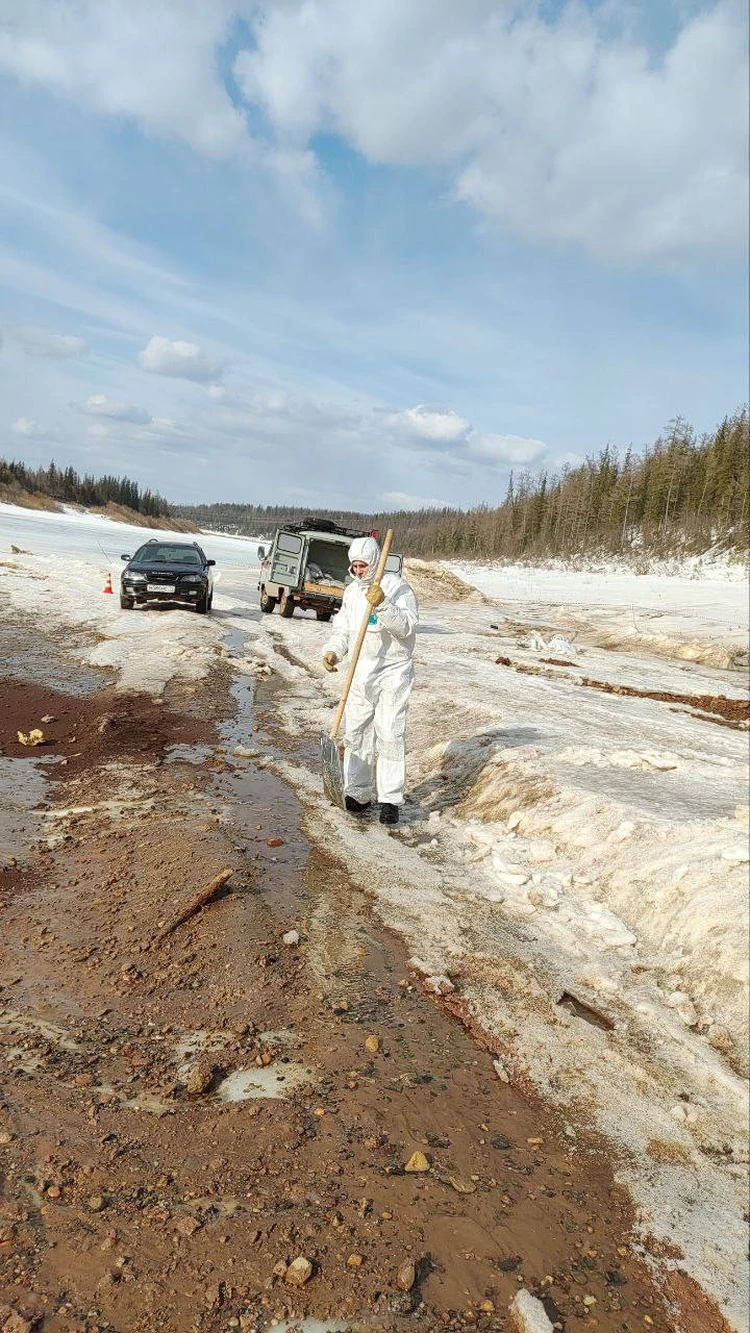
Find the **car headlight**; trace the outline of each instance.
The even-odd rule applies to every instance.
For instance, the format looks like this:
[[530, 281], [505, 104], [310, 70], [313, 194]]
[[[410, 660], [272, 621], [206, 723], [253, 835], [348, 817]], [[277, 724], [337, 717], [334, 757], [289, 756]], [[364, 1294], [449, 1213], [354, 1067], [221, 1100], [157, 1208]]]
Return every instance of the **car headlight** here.
[[204, 576], [200, 574], [189, 574], [181, 576], [181, 582], [202, 583], [204, 580]]
[[135, 572], [125, 571], [123, 577], [132, 582], [147, 582], [147, 576], [143, 574]]

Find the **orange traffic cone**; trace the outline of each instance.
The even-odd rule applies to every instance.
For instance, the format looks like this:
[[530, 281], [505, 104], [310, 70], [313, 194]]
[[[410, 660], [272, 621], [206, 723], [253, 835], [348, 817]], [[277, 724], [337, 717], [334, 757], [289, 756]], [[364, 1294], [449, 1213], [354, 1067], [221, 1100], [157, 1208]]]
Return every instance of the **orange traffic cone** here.
[[113, 594], [113, 589], [112, 584], [111, 573], [107, 573], [106, 582], [104, 590], [103, 590], [105, 594]]

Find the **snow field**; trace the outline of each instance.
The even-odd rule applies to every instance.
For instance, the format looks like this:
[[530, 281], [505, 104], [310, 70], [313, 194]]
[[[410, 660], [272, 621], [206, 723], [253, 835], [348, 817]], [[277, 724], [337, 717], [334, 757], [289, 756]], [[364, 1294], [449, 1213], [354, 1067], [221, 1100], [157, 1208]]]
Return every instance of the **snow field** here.
[[667, 561], [661, 571], [639, 575], [617, 561], [601, 562], [598, 569], [574, 569], [557, 562], [538, 567], [519, 564], [488, 565], [451, 562], [449, 569], [506, 608], [521, 609], [527, 621], [543, 612], [555, 622], [585, 632], [601, 647], [647, 653], [724, 668], [731, 667], [738, 659], [747, 661], [749, 608], [747, 570], [741, 563], [705, 557], [688, 559], [681, 565]]

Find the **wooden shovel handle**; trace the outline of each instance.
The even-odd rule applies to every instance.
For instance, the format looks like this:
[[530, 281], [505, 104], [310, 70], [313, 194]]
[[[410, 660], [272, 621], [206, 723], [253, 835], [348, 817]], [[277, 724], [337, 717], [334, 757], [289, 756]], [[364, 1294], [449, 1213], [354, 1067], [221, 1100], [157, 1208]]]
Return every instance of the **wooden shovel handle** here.
[[[332, 739], [336, 740], [353, 679], [368, 626], [372, 608], [368, 606], [353, 650], [350, 656], [350, 663], [344, 684], [340, 701], [333, 722], [330, 734]], [[389, 529], [386, 534], [372, 586], [379, 586], [383, 576], [393, 540], [393, 531]]]

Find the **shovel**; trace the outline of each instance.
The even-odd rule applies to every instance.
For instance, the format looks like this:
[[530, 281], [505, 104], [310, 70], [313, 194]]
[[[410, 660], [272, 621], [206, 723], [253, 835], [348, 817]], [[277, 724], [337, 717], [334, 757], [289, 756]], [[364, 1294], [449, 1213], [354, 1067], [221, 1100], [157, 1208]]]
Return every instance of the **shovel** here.
[[[343, 773], [337, 738], [351, 686], [370, 619], [371, 609], [368, 605], [355, 645], [350, 654], [350, 662], [339, 703], [330, 732], [321, 734], [321, 753], [324, 791], [334, 805], [345, 808]], [[372, 586], [379, 586], [383, 576], [390, 551], [393, 537], [393, 530], [388, 530], [386, 534]]]

